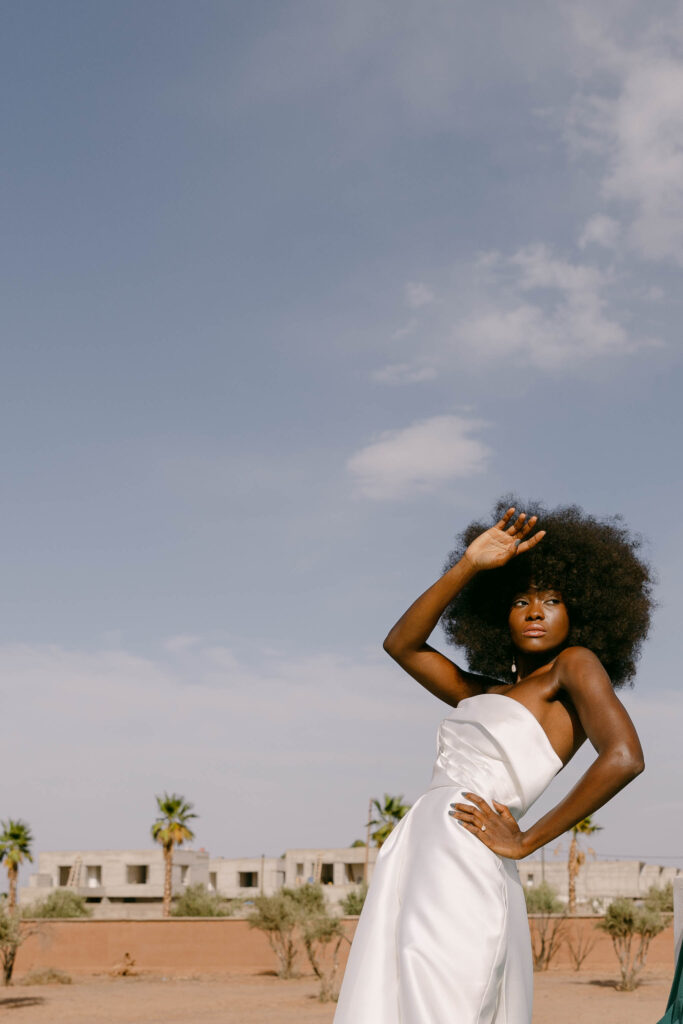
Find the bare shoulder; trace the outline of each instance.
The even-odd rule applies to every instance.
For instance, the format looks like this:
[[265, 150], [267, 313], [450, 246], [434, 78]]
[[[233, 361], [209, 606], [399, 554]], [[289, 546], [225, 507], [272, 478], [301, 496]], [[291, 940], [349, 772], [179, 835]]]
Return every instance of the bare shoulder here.
[[598, 657], [588, 648], [580, 646], [571, 646], [561, 651], [555, 662], [555, 667], [558, 673], [560, 684], [570, 684], [577, 681], [590, 679], [596, 682], [611, 684], [607, 673]]
[[606, 709], [620, 704], [608, 675], [600, 660], [590, 649], [580, 646], [572, 646], [562, 651], [555, 661], [558, 688], [564, 691], [583, 721], [589, 710]]

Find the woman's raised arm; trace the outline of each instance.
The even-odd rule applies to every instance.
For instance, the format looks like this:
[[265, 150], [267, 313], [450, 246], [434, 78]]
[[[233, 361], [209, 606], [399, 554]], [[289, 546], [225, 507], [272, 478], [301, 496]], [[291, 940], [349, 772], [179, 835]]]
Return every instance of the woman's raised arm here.
[[499, 567], [517, 555], [526, 552], [543, 538], [544, 530], [529, 536], [536, 522], [536, 516], [527, 521], [523, 512], [511, 523], [516, 509], [510, 508], [501, 520], [474, 540], [458, 563], [450, 569], [414, 602], [391, 629], [384, 642], [384, 649], [407, 672], [434, 695], [453, 706], [466, 697], [483, 692], [494, 682], [460, 668], [453, 662], [426, 643], [445, 609], [461, 590], [479, 571]]

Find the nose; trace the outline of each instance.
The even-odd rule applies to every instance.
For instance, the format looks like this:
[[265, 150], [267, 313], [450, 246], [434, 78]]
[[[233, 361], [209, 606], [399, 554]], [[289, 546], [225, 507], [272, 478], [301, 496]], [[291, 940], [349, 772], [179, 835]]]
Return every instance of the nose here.
[[526, 617], [527, 620], [535, 620], [544, 619], [544, 614], [542, 604], [539, 602], [533, 602], [528, 605]]

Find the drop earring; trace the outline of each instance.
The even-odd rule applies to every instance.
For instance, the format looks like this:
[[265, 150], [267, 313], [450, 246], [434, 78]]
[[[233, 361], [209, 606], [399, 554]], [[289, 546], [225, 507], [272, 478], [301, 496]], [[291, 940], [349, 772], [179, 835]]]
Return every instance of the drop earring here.
[[511, 672], [514, 676], [516, 675], [517, 669], [515, 657], [514, 653], [513, 652], [511, 668]]

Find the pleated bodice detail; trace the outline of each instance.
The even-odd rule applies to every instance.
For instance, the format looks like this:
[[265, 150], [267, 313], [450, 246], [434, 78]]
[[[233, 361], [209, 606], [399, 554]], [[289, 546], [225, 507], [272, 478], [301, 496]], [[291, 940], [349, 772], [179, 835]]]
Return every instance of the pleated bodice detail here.
[[509, 806], [515, 818], [521, 817], [544, 790], [563, 764], [534, 714], [515, 699], [502, 694], [486, 693], [463, 699], [441, 723], [437, 736], [437, 756], [430, 787], [451, 786], [468, 789], [489, 800], [494, 799]]

